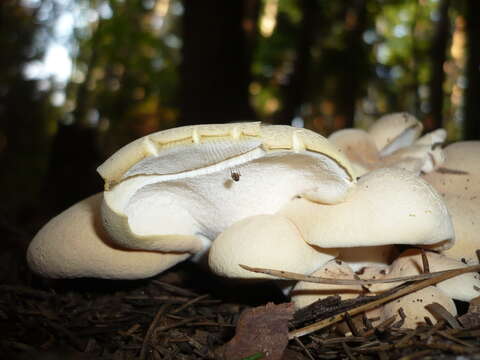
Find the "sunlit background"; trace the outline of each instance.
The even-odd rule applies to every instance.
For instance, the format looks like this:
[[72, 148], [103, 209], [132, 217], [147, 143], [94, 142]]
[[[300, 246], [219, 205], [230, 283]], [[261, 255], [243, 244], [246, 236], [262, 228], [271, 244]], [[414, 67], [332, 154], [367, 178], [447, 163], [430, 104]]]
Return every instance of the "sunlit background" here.
[[256, 120], [309, 128], [326, 135], [337, 129], [354, 126], [367, 127], [383, 113], [406, 110], [417, 116], [428, 130], [445, 126], [450, 141], [468, 137], [468, 58], [476, 47], [467, 39], [480, 30], [467, 24], [475, 2], [448, 0], [366, 0], [344, 1], [310, 0], [237, 0], [226, 2], [211, 0], [202, 2], [171, 0], [7, 0], [2, 2], [0, 103], [0, 145], [4, 174], [1, 179], [4, 207], [28, 208], [38, 206], [38, 201], [59, 192], [72, 193], [71, 198], [53, 202], [52, 212], [100, 187], [94, 168], [119, 147], [148, 133], [183, 124]]

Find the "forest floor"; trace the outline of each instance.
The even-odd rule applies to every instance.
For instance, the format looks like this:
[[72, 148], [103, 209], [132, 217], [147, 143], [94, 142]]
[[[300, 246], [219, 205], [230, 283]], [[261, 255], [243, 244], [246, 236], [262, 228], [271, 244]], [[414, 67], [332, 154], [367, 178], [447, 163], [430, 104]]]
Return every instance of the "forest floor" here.
[[0, 359], [78, 360], [85, 359], [170, 359], [174, 360], [207, 359], [249, 360], [268, 359], [298, 360], [327, 359], [480, 359], [480, 313], [469, 313], [468, 321], [456, 322], [447, 316], [436, 324], [427, 323], [415, 330], [402, 329], [400, 321], [389, 321], [374, 327], [360, 314], [354, 317], [345, 317], [343, 323], [326, 327], [304, 336], [289, 339], [289, 332], [351, 309], [353, 304], [347, 306], [334, 297], [318, 304], [316, 308], [306, 312], [294, 312], [293, 307], [274, 284], [267, 283], [249, 284], [233, 284], [217, 277], [186, 261], [153, 278], [134, 281], [120, 281], [85, 279], [55, 281], [40, 279], [29, 272], [24, 259], [24, 248], [10, 247], [0, 253], [0, 272], [2, 281], [0, 288]]

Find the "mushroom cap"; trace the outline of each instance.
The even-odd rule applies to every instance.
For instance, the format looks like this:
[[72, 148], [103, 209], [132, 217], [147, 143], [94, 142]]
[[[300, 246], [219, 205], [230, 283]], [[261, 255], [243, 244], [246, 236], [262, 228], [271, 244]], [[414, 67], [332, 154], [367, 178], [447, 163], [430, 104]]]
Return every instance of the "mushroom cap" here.
[[379, 152], [371, 135], [365, 131], [360, 129], [342, 129], [331, 134], [328, 139], [337, 146], [342, 153], [349, 159], [355, 169], [357, 176], [360, 176], [373, 169], [380, 160]]
[[446, 255], [455, 259], [464, 261], [468, 263], [478, 263], [478, 259], [475, 253], [476, 250], [480, 248], [480, 239], [477, 235], [480, 231], [480, 141], [466, 141], [451, 144], [444, 149], [445, 161], [441, 168], [436, 171], [423, 175], [423, 178], [435, 187], [438, 192], [442, 195], [451, 216], [455, 231], [457, 241], [453, 247], [445, 251]]
[[368, 173], [360, 178], [354, 191], [345, 202], [333, 205], [325, 205], [317, 204], [302, 198], [290, 201], [279, 213], [290, 219], [300, 230], [305, 240], [311, 244], [326, 248], [372, 246], [394, 244], [429, 245], [434, 244], [442, 249], [450, 246], [454, 238], [453, 227], [446, 206], [437, 192], [426, 182], [411, 172], [394, 168], [381, 168]]
[[332, 203], [343, 201], [355, 185], [355, 175], [347, 159], [324, 137], [308, 130], [284, 126], [262, 125], [258, 123], [239, 123], [235, 124], [202, 125], [182, 127], [148, 135], [122, 148], [97, 169], [106, 182], [102, 212], [105, 227], [114, 242], [125, 248], [165, 251], [196, 252], [205, 245], [202, 239], [214, 239], [233, 223], [253, 215], [274, 213], [293, 197], [301, 195], [313, 201]]
[[434, 130], [422, 136], [417, 140], [416, 140], [415, 144], [420, 145], [426, 145], [433, 146], [444, 143], [447, 137], [447, 132], [444, 128], [440, 128], [435, 130]]
[[440, 146], [435, 146], [415, 143], [415, 144], [400, 149], [387, 156], [382, 157], [379, 166], [388, 167], [392, 166], [413, 172], [419, 175], [422, 172], [427, 173], [432, 171], [442, 165], [445, 159], [444, 152]]
[[276, 215], [257, 215], [242, 220], [229, 227], [214, 240], [209, 253], [209, 266], [214, 273], [231, 278], [246, 278], [271, 279], [276, 277], [268, 275], [250, 272], [240, 267], [239, 264], [256, 267], [287, 271], [305, 274], [310, 274], [323, 264], [336, 256], [335, 252], [316, 248], [307, 244], [294, 224], [284, 217]]
[[424, 318], [427, 317], [431, 319], [434, 324], [438, 319], [424, 307], [433, 303], [438, 303], [443, 306], [446, 310], [454, 316], [458, 314], [453, 300], [441, 290], [434, 286], [430, 286], [392, 301], [384, 305], [383, 309], [381, 311], [381, 322], [395, 315], [397, 316], [397, 321], [399, 318], [399, 309], [402, 308], [406, 316], [402, 328], [406, 328], [415, 329], [419, 324], [425, 322]]
[[92, 277], [110, 279], [136, 279], [150, 277], [190, 257], [190, 253], [169, 253], [136, 251], [121, 249], [112, 244], [101, 224], [100, 211], [103, 195], [100, 193], [87, 198], [77, 203], [49, 221], [34, 237], [27, 250], [27, 261], [30, 268], [41, 276], [52, 278], [67, 278]]
[[[355, 298], [364, 292], [361, 285], [338, 285], [315, 283], [300, 281], [299, 280], [290, 293], [291, 300], [297, 309], [305, 307], [313, 303], [318, 300], [334, 295], [339, 295], [342, 300]], [[355, 279], [355, 274], [351, 268], [346, 264], [337, 260], [330, 260], [315, 272], [310, 275], [313, 276], [338, 279]]]
[[414, 142], [420, 135], [423, 129], [423, 126], [413, 115], [403, 112], [384, 115], [371, 125], [368, 132], [372, 137], [381, 156], [386, 156], [391, 154], [401, 148], [412, 145]]
[[96, 169], [109, 187], [121, 181], [130, 176], [147, 174], [156, 175], [173, 175], [206, 167], [253, 150], [260, 146], [266, 151], [290, 150], [296, 152], [306, 150], [324, 155], [335, 160], [350, 176], [354, 178], [353, 172], [347, 159], [322, 136], [310, 130], [278, 125], [263, 125], [258, 122], [211, 124], [186, 126], [174, 128], [147, 135], [128, 144], [115, 153]]
[[480, 239], [478, 234], [480, 233], [480, 193], [478, 197], [467, 198], [451, 194], [445, 194], [444, 200], [449, 210], [455, 231], [456, 241], [452, 247], [442, 252], [449, 257], [468, 264], [477, 264], [479, 260], [476, 254], [476, 250], [480, 249]]
[[[417, 174], [430, 172], [442, 165], [445, 159], [443, 150], [440, 146], [446, 138], [446, 131], [443, 129], [438, 129], [423, 136], [415, 142], [412, 142], [418, 134], [414, 131], [418, 128], [407, 129], [380, 153], [371, 134], [361, 129], [345, 129], [334, 132], [329, 138], [347, 157], [351, 162], [358, 176], [360, 176], [376, 168], [385, 167], [397, 167], [417, 173]], [[388, 123], [392, 122], [389, 117], [384, 123]], [[393, 119], [398, 118], [398, 114], [394, 114]]]
[[[480, 279], [479, 273], [467, 273], [438, 283], [435, 285], [447, 295], [454, 299], [465, 301], [469, 301], [474, 298], [480, 296]], [[422, 262], [421, 251], [418, 249], [409, 249], [401, 254], [391, 265], [384, 276], [386, 278], [410, 276], [417, 275], [422, 273]], [[429, 263], [430, 272], [435, 272], [465, 267], [466, 265], [459, 261], [450, 258], [444, 255], [431, 252], [425, 252]], [[401, 283], [381, 283], [368, 285], [369, 290], [376, 292], [388, 290], [400, 284]]]

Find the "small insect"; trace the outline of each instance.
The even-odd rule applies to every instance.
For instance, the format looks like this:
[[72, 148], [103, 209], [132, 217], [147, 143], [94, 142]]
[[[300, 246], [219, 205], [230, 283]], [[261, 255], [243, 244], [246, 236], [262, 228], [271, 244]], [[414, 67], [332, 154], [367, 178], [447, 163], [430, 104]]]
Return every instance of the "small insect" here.
[[237, 170], [232, 169], [230, 173], [231, 177], [233, 181], [238, 182], [240, 180], [240, 176], [241, 176], [240, 172]]

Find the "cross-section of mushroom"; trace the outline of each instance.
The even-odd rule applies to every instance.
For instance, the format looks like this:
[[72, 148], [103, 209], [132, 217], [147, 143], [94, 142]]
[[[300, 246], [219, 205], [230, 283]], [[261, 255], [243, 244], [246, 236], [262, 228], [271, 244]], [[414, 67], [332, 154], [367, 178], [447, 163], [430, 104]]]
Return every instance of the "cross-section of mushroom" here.
[[[116, 153], [98, 169], [107, 184], [102, 209], [105, 228], [116, 244], [127, 248], [166, 251], [188, 251], [194, 253], [200, 251], [232, 224], [253, 215], [276, 213], [289, 200], [300, 195], [315, 201], [326, 203], [342, 202], [355, 184], [354, 176], [348, 161], [325, 138], [310, 131], [286, 126], [262, 126], [258, 123], [234, 124], [205, 125], [177, 128], [150, 135], [131, 143]], [[232, 179], [232, 170], [237, 175]]]

